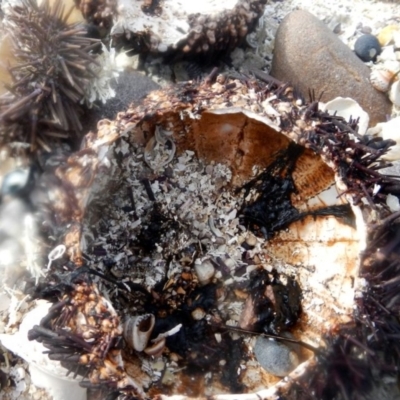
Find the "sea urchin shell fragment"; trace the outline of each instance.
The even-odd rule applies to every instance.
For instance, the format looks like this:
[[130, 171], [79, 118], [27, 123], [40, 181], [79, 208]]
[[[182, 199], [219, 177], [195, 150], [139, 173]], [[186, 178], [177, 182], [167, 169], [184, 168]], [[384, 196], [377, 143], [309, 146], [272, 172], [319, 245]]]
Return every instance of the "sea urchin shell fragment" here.
[[[237, 46], [254, 26], [263, 11], [266, 0], [204, 0], [200, 2], [167, 0], [162, 2], [141, 0], [137, 1], [118, 0], [116, 21], [112, 29], [111, 34], [115, 43], [138, 52], [146, 52], [168, 54], [172, 53], [179, 58], [189, 54], [196, 55], [206, 54], [210, 55], [231, 50]], [[146, 7], [146, 3], [154, 4], [155, 6]]]
[[[115, 140], [117, 131], [120, 137], [114, 153], [109, 151], [109, 174], [95, 162], [88, 166], [95, 178], [87, 184], [102, 182], [105, 190], [99, 194], [107, 204], [112, 204], [113, 194], [109, 189], [121, 175], [134, 182], [126, 196], [130, 207], [124, 215], [118, 210], [118, 219], [127, 215], [127, 224], [122, 226], [121, 240], [129, 229], [129, 246], [120, 246], [112, 261], [123, 271], [124, 285], [112, 280], [119, 290], [109, 291], [110, 301], [122, 320], [128, 296], [118, 296], [123, 285], [131, 297], [136, 290], [145, 301], [133, 301], [131, 307], [141, 307], [143, 314], [126, 322], [124, 336], [128, 341], [134, 329], [148, 338], [154, 325], [154, 335], [179, 327], [173, 335], [166, 337], [164, 357], [184, 368], [172, 371], [172, 382], [159, 381], [161, 389], [171, 395], [220, 398], [219, 393], [253, 393], [248, 399], [270, 399], [289, 390], [295, 379], [318, 362], [315, 351], [325, 353], [323, 332], [333, 335], [338, 327], [353, 320], [361, 254], [366, 244], [366, 230], [363, 212], [368, 213], [370, 201], [385, 202], [387, 197], [374, 195], [376, 184], [381, 186], [380, 193], [386, 193], [389, 182], [369, 166], [388, 149], [374, 149], [349, 138], [357, 129], [356, 122], [318, 110], [318, 103], [299, 105], [290, 88], [268, 91], [260, 81], [244, 78], [220, 83], [188, 83], [161, 91], [153, 92], [139, 105], [119, 113], [115, 121], [101, 121], [97, 134], [88, 134], [83, 148], [68, 161], [82, 161], [90, 154], [100, 154], [99, 143]], [[295, 339], [304, 343], [297, 361], [289, 350], [285, 373], [301, 363], [281, 381], [263, 369], [246, 346], [245, 335], [284, 335], [289, 328]], [[176, 150], [170, 163], [159, 170], [150, 170], [143, 158], [148, 141], [156, 131], [157, 126], [169, 131]], [[93, 192], [81, 190], [80, 203], [84, 209], [76, 218], [88, 231], [99, 218]], [[121, 378], [112, 382], [127, 394], [130, 389], [127, 377], [133, 378], [131, 364], [147, 354], [132, 352], [118, 363]], [[155, 251], [150, 252], [140, 245], [141, 233], [156, 223], [149, 217], [156, 211], [165, 222], [166, 229], [157, 230]], [[74, 226], [65, 244], [73, 262], [80, 259], [81, 231]], [[91, 266], [98, 275], [97, 264], [107, 263], [93, 252]], [[129, 154], [130, 161], [112, 170], [122, 154]], [[282, 317], [277, 322], [267, 313], [279, 309]], [[132, 345], [138, 352], [150, 347], [147, 342], [138, 346]], [[249, 314], [248, 323], [240, 321], [243, 310]], [[135, 256], [124, 249], [131, 246], [135, 248]], [[195, 380], [196, 392], [186, 385]], [[196, 380], [190, 374], [193, 369], [186, 366], [196, 367]], [[144, 277], [133, 276], [140, 267]], [[72, 174], [63, 174], [65, 180], [72, 180]], [[138, 221], [130, 226], [133, 213]], [[101, 235], [95, 239], [99, 244], [105, 238]], [[278, 113], [283, 106], [291, 112]], [[201, 268], [206, 262], [210, 264], [206, 271]], [[109, 242], [101, 250], [107, 253]], [[125, 267], [122, 261], [126, 258], [130, 260]], [[264, 107], [266, 99], [272, 107]], [[260, 330], [248, 332], [249, 327]]]

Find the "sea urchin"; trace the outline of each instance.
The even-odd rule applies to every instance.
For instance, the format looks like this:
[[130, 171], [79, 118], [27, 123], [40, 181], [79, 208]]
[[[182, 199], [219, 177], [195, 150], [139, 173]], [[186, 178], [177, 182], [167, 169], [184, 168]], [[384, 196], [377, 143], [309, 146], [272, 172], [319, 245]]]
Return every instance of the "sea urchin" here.
[[[68, 18], [73, 9], [66, 12], [62, 1], [57, 1], [50, 5], [49, 0], [44, 0], [39, 6], [36, 0], [22, 0], [20, 5], [10, 8], [4, 21], [10, 38], [15, 61], [9, 64], [8, 70], [11, 76], [12, 85], [4, 84], [8, 91], [0, 99], [0, 117], [2, 141], [7, 142], [14, 140], [30, 142], [32, 148], [39, 146], [46, 147], [46, 137], [67, 137], [71, 131], [79, 132], [82, 128], [79, 118], [81, 110], [80, 102], [85, 97], [85, 89], [94, 74], [90, 66], [96, 62], [92, 53], [93, 48], [98, 45], [98, 41], [87, 37], [87, 31], [83, 25], [68, 22]], [[14, 128], [16, 122], [19, 129]]]

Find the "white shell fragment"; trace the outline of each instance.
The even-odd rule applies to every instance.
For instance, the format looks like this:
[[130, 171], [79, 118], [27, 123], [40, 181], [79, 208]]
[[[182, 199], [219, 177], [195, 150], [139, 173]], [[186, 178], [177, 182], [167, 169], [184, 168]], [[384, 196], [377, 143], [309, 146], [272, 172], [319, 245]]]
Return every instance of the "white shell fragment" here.
[[320, 103], [321, 109], [327, 111], [331, 114], [335, 114], [342, 117], [348, 122], [350, 118], [354, 120], [359, 118], [359, 129], [358, 133], [362, 135], [366, 132], [369, 122], [369, 116], [356, 101], [350, 98], [338, 97], [326, 103]]
[[367, 134], [375, 136], [380, 136], [384, 140], [390, 139], [396, 142], [396, 145], [392, 146], [387, 153], [382, 156], [380, 159], [390, 161], [395, 161], [400, 159], [400, 117], [396, 117], [384, 123], [378, 123], [375, 127], [368, 129]]
[[389, 92], [389, 98], [396, 107], [400, 107], [400, 81], [396, 80], [392, 85]]
[[399, 199], [398, 197], [391, 194], [390, 193], [387, 197], [386, 203], [389, 208], [391, 211], [392, 212], [396, 212], [400, 210], [400, 204]]

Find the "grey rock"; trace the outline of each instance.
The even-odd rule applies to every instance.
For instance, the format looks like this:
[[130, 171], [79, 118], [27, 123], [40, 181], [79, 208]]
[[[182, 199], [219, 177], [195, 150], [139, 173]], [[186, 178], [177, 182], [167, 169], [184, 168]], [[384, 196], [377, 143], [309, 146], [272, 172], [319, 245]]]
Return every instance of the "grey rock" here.
[[295, 351], [294, 351], [284, 344], [261, 336], [257, 338], [254, 350], [254, 354], [257, 360], [266, 371], [271, 374], [279, 377], [283, 377], [287, 375], [299, 365], [299, 359]]
[[369, 80], [370, 70], [345, 44], [330, 31], [328, 27], [309, 12], [297, 9], [284, 18], [278, 30], [275, 40], [275, 48], [271, 71], [271, 75], [279, 80], [292, 83], [308, 100], [309, 90], [314, 90], [317, 97], [322, 94], [321, 101], [326, 102], [338, 96], [350, 97], [357, 101], [370, 116], [370, 122], [372, 126], [379, 122], [386, 121], [386, 116], [391, 114], [392, 105], [386, 96], [372, 87]]

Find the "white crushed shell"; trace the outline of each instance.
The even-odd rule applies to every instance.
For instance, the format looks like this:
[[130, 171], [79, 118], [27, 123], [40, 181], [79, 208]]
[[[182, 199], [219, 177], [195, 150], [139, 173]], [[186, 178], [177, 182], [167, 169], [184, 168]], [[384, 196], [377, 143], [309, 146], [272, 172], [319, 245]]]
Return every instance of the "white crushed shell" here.
[[391, 212], [395, 212], [400, 210], [400, 203], [398, 197], [391, 194], [390, 194], [387, 196], [386, 203], [389, 208]]

